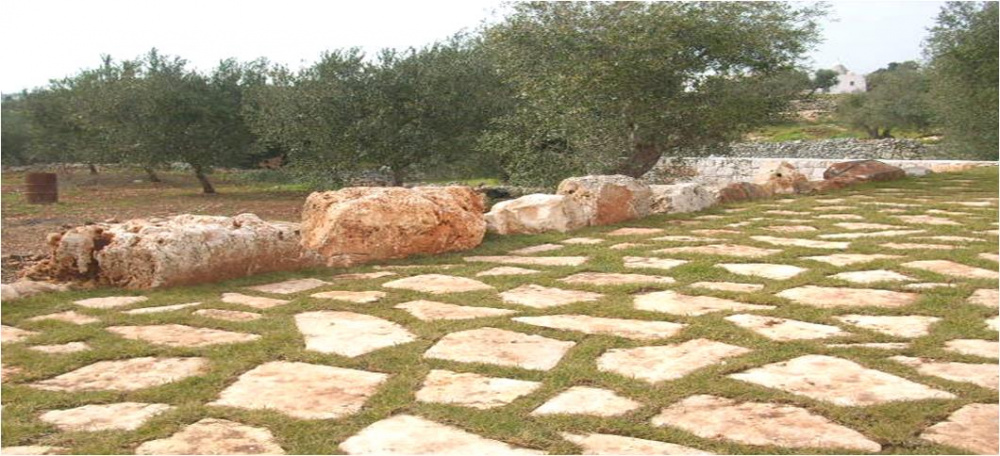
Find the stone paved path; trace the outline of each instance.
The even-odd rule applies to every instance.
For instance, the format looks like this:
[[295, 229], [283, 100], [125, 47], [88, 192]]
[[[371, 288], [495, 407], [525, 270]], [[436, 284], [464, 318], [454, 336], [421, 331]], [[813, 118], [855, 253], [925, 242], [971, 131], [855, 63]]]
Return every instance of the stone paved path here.
[[998, 453], [998, 340], [997, 177], [978, 173], [973, 181], [961, 173], [881, 185], [881, 189], [749, 203], [694, 216], [677, 215], [530, 239], [492, 239], [474, 252], [386, 265], [265, 278], [192, 289], [117, 294], [106, 289], [70, 299], [54, 294], [2, 307], [4, 454], [111, 453], [160, 454], [534, 454], [917, 453]]

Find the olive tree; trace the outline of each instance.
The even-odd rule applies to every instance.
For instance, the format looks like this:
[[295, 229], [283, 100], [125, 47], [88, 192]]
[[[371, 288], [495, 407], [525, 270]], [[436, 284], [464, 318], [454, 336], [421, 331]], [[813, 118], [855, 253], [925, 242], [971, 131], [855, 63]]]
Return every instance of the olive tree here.
[[927, 129], [930, 125], [931, 113], [928, 101], [928, 83], [926, 73], [916, 62], [905, 62], [901, 64], [894, 62], [887, 67], [872, 73], [867, 79], [869, 91], [846, 95], [838, 104], [836, 114], [843, 122], [865, 131], [870, 139], [891, 138], [893, 129], [908, 129], [920, 131]]

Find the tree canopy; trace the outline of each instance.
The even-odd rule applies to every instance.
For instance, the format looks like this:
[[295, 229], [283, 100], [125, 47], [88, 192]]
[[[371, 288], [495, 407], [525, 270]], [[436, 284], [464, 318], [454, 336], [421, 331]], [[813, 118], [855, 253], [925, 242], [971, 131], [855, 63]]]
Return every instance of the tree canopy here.
[[928, 79], [925, 71], [914, 61], [899, 63], [894, 62], [872, 73], [866, 78], [867, 92], [847, 94], [838, 104], [837, 115], [844, 122], [867, 132], [870, 139], [891, 138], [893, 129], [925, 130], [930, 126], [931, 116], [928, 101]]

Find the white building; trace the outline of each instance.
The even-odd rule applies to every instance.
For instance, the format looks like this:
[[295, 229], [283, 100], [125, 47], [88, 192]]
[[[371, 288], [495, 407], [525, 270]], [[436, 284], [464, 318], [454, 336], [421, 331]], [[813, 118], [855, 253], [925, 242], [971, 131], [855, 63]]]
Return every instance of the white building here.
[[865, 76], [851, 72], [847, 68], [840, 64], [830, 68], [838, 74], [837, 84], [827, 90], [826, 93], [833, 94], [841, 94], [859, 92], [865, 92], [867, 89]]

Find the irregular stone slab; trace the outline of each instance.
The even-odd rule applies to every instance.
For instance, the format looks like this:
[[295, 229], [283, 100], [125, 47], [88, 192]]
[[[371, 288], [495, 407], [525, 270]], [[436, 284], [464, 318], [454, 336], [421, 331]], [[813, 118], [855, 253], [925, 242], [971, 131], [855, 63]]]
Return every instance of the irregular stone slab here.
[[424, 321], [445, 320], [459, 320], [492, 317], [507, 315], [517, 313], [517, 311], [506, 309], [501, 309], [485, 307], [478, 307], [466, 306], [423, 300], [417, 300], [398, 304], [394, 308], [405, 310], [417, 318]]
[[832, 344], [827, 344], [826, 347], [841, 348], [867, 348], [887, 350], [899, 350], [908, 348], [910, 344], [909, 343], [895, 342], [889, 342], [887, 343], [854, 343]]
[[383, 283], [382, 286], [387, 288], [417, 291], [434, 294], [440, 294], [466, 292], [488, 290], [493, 290], [493, 287], [479, 281], [463, 277], [452, 276], [439, 274], [425, 274], [405, 278]]
[[372, 316], [350, 312], [332, 311], [315, 311], [297, 314], [294, 318], [297, 328], [304, 336], [306, 349], [322, 353], [331, 353], [353, 358], [379, 349], [411, 342], [418, 339], [403, 327], [393, 322]]
[[692, 230], [691, 233], [696, 234], [700, 236], [728, 235], [741, 234], [741, 231], [728, 229], [700, 229], [698, 230]]
[[977, 242], [985, 242], [985, 239], [976, 238], [964, 236], [957, 236], [939, 235], [934, 236], [925, 236], [917, 237], [917, 239], [925, 239], [948, 242], [968, 243]]
[[574, 274], [558, 280], [561, 282], [572, 284], [592, 285], [596, 286], [617, 285], [646, 284], [671, 284], [676, 281], [671, 277], [636, 274], [610, 273], [588, 272]]
[[431, 370], [424, 382], [422, 387], [416, 394], [416, 400], [422, 402], [452, 404], [481, 409], [490, 409], [509, 404], [518, 398], [532, 393], [540, 387], [541, 383], [537, 382], [495, 377], [489, 377], [473, 373], [460, 373], [444, 370]]
[[843, 229], [854, 230], [890, 230], [900, 228], [901, 226], [876, 223], [867, 223], [861, 222], [857, 223], [851, 222], [840, 222], [833, 225]]
[[951, 250], [955, 249], [955, 246], [939, 244], [908, 243], [907, 243], [886, 243], [881, 245], [881, 247], [897, 250]]
[[224, 320], [228, 321], [243, 322], [256, 320], [261, 318], [263, 316], [258, 313], [231, 310], [213, 309], [201, 309], [193, 312], [193, 314], [209, 318]]
[[154, 416], [176, 408], [166, 404], [126, 402], [112, 404], [88, 405], [70, 409], [49, 411], [44, 413], [39, 417], [41, 421], [54, 425], [64, 431], [84, 431], [88, 432], [112, 430], [120, 430], [129, 431], [137, 429]]
[[33, 445], [26, 446], [13, 446], [0, 448], [0, 454], [9, 455], [47, 455], [64, 454], [67, 449], [60, 447]]
[[735, 311], [768, 310], [774, 309], [774, 306], [741, 303], [736, 301], [708, 296], [689, 296], [667, 290], [638, 295], [634, 299], [634, 307], [639, 310], [643, 310], [690, 316], [696, 316], [719, 311]]
[[725, 218], [724, 216], [718, 215], [700, 215], [692, 218], [700, 220], [720, 220]]
[[273, 410], [298, 419], [336, 419], [356, 413], [387, 378], [387, 374], [298, 362], [274, 361], [260, 365], [241, 375], [237, 381], [221, 392], [218, 399], [208, 405], [236, 407], [253, 410]]
[[854, 362], [845, 359], [822, 355], [805, 355], [787, 361], [770, 364], [740, 373], [728, 375], [732, 378], [809, 397], [817, 400], [829, 402], [841, 406], [865, 406], [895, 401], [907, 401], [929, 399], [955, 399], [953, 394], [935, 389], [877, 370], [866, 368]]
[[921, 295], [914, 293], [898, 292], [886, 290], [826, 287], [808, 285], [801, 287], [787, 289], [776, 294], [776, 296], [791, 300], [799, 304], [822, 308], [847, 307], [900, 307], [915, 303]]
[[809, 212], [798, 211], [780, 210], [770, 210], [764, 212], [768, 214], [779, 215], [809, 215]]
[[932, 225], [938, 226], [943, 225], [961, 225], [961, 224], [952, 220], [947, 218], [923, 215], [911, 215], [907, 216], [894, 216], [904, 222], [909, 224]]
[[146, 301], [149, 297], [141, 296], [121, 296], [119, 297], [106, 297], [92, 298], [75, 301], [73, 303], [87, 308], [106, 309], [121, 307]]
[[915, 261], [901, 264], [901, 266], [928, 271], [948, 276], [962, 278], [991, 279], [995, 280], [1000, 278], [1000, 274], [995, 270], [989, 270], [977, 268], [946, 260], [924, 260], [922, 261]]
[[933, 376], [957, 382], [968, 382], [983, 387], [997, 390], [1000, 383], [1000, 376], [996, 364], [983, 364], [937, 361], [928, 359], [905, 356], [892, 356], [891, 360], [916, 368], [918, 372], [924, 375]]
[[757, 258], [771, 255], [782, 252], [780, 250], [759, 248], [748, 246], [732, 244], [709, 244], [711, 245], [697, 246], [675, 247], [657, 250], [652, 253], [661, 254], [678, 254], [676, 253], [727, 256], [749, 258]]
[[479, 272], [475, 276], [493, 276], [516, 275], [525, 275], [536, 274], [540, 272], [536, 270], [516, 267], [496, 267], [491, 269]]
[[681, 330], [685, 325], [671, 322], [595, 317], [583, 315], [553, 315], [549, 316], [525, 317], [516, 317], [511, 320], [522, 323], [549, 328], [583, 332], [587, 334], [596, 334], [609, 335], [640, 340], [652, 340], [671, 337]]
[[1000, 305], [1000, 292], [996, 289], [979, 289], [967, 298], [967, 302], [971, 304], [979, 305], [996, 308]]
[[1000, 262], [1000, 255], [991, 253], [981, 253], [977, 255], [979, 258], [988, 260], [996, 262]]
[[388, 271], [375, 271], [377, 272], [359, 273], [346, 273], [333, 276], [332, 279], [337, 280], [369, 280], [398, 275], [394, 272]]
[[674, 242], [719, 242], [723, 240], [719, 239], [702, 237], [698, 237], [683, 235], [669, 235], [667, 236], [663, 236], [649, 239], [653, 241]]
[[[821, 219], [844, 220], [864, 220], [864, 217], [859, 215], [853, 214], [824, 214], [816, 216], [816, 218]], [[828, 207], [824, 208], [816, 208], [816, 210], [838, 210], [851, 209], [848, 207]]]
[[591, 245], [603, 243], [604, 239], [584, 237], [576, 237], [574, 238], [566, 239], [560, 242], [564, 244], [577, 245]]
[[544, 454], [543, 452], [516, 447], [502, 442], [485, 438], [454, 427], [441, 424], [420, 417], [404, 414], [385, 419], [372, 424], [339, 445], [340, 449], [351, 455], [363, 454], [398, 455], [451, 455], [455, 456], [517, 454]]
[[481, 363], [519, 367], [527, 369], [547, 371], [554, 367], [575, 343], [570, 341], [562, 341], [535, 335], [529, 335], [516, 332], [487, 327], [448, 334], [442, 338], [423, 355], [427, 358], [472, 363]]
[[726, 317], [724, 319], [741, 327], [752, 331], [770, 339], [778, 341], [807, 340], [843, 336], [849, 334], [838, 327], [789, 319], [746, 314], [739, 314]]
[[286, 304], [290, 302], [286, 300], [252, 296], [245, 295], [238, 293], [223, 293], [221, 300], [221, 302], [244, 305], [259, 309], [267, 309]]
[[535, 257], [509, 256], [471, 256], [462, 258], [466, 262], [487, 262], [505, 264], [547, 266], [578, 266], [584, 264], [588, 258], [580, 256]]
[[175, 324], [167, 324], [163, 325], [129, 326], [113, 326], [105, 328], [111, 332], [131, 340], [142, 340], [153, 344], [174, 347], [201, 347], [219, 344], [250, 342], [260, 339], [261, 335], [235, 332], [208, 328], [204, 328]]
[[30, 318], [26, 320], [31, 322], [47, 320], [52, 320], [81, 325], [86, 324], [100, 322], [99, 318], [84, 314], [79, 313], [75, 311], [67, 311], [58, 313], [43, 315]]
[[212, 418], [205, 418], [184, 428], [170, 437], [146, 442], [136, 448], [135, 455], [146, 455], [168, 454], [177, 455], [214, 454], [284, 454], [283, 450], [277, 443], [272, 433], [267, 428], [250, 426], [228, 420]]
[[624, 267], [628, 268], [643, 269], [657, 269], [668, 270], [681, 265], [688, 263], [688, 260], [680, 260], [649, 257], [645, 257], [625, 256], [623, 260]]
[[590, 387], [574, 386], [555, 396], [531, 412], [532, 415], [576, 414], [606, 417], [623, 415], [641, 407], [640, 403], [621, 396], [610, 390]]
[[990, 319], [986, 320], [986, 323], [989, 328], [995, 331], [1000, 331], [1000, 316], [997, 316]]
[[[19, 375], [22, 371], [21, 367], [2, 365], [0, 365], [0, 381], [5, 382], [11, 377]], [[2, 410], [1, 406], [0, 410]]]
[[690, 287], [695, 288], [700, 288], [719, 291], [740, 292], [756, 292], [764, 289], [764, 285], [760, 284], [732, 283], [734, 282], [698, 282], [687, 285]]
[[770, 231], [782, 233], [796, 233], [811, 232], [818, 231], [818, 229], [812, 226], [804, 225], [785, 225], [781, 226], [772, 226], [764, 227], [763, 229]]
[[531, 246], [509, 251], [508, 253], [512, 255], [526, 255], [551, 251], [557, 250], [561, 249], [565, 247], [564, 245], [554, 244], [540, 244], [542, 245]]
[[601, 299], [604, 295], [592, 292], [545, 287], [533, 284], [526, 284], [499, 294], [503, 302], [537, 308], [545, 308], [571, 304], [579, 302], [592, 302]]
[[954, 412], [944, 421], [927, 428], [919, 437], [937, 443], [956, 447], [971, 451], [976, 454], [993, 455], [1000, 453], [998, 425], [998, 415], [1000, 415], [1000, 407], [996, 404], [969, 404]]
[[652, 383], [678, 379], [696, 370], [718, 363], [724, 359], [750, 353], [749, 349], [706, 339], [696, 339], [677, 344], [609, 350], [597, 359], [598, 370], [610, 372]]
[[360, 304], [374, 303], [384, 298], [387, 294], [381, 291], [353, 291], [335, 290], [333, 291], [322, 292], [310, 295], [314, 298], [344, 301]]
[[627, 227], [623, 227], [607, 233], [608, 236], [642, 236], [658, 234], [662, 233], [665, 230], [657, 228], [645, 228]]
[[842, 280], [854, 283], [865, 284], [884, 282], [914, 281], [916, 279], [893, 271], [881, 270], [876, 270], [854, 271], [840, 273], [829, 276], [830, 278]]
[[956, 339], [945, 342], [945, 349], [957, 353], [988, 358], [996, 358], [1000, 357], [1000, 343], [994, 340], [964, 339]]
[[848, 324], [896, 337], [913, 338], [929, 335], [929, 327], [942, 319], [937, 317], [913, 315], [909, 316], [882, 316], [860, 315], [841, 315], [833, 318]]
[[608, 434], [591, 433], [587, 434], [573, 434], [564, 432], [559, 434], [565, 439], [583, 448], [583, 454], [596, 455], [707, 455], [711, 453], [680, 445], [669, 443]]
[[767, 243], [780, 246], [789, 246], [824, 249], [847, 249], [849, 246], [849, 242], [843, 242], [823, 241], [810, 239], [794, 238], [787, 238], [768, 236], [751, 236], [751, 239], [761, 242]]
[[648, 247], [650, 244], [635, 243], [631, 243], [627, 242], [625, 243], [621, 243], [615, 244], [607, 248], [613, 250], [623, 250], [640, 247]]
[[776, 280], [783, 280], [788, 279], [807, 271], [807, 269], [790, 265], [759, 263], [741, 263], [737, 264], [717, 264], [716, 266], [725, 269], [731, 273], [742, 275], [761, 277]]
[[822, 239], [854, 239], [874, 237], [881, 237], [906, 236], [925, 232], [925, 230], [889, 230], [885, 231], [861, 232], [828, 234], [822, 234], [817, 237]]
[[805, 259], [822, 262], [837, 266], [846, 266], [854, 264], [863, 263], [884, 259], [897, 259], [903, 257], [898, 255], [874, 254], [853, 254], [839, 253], [822, 256], [813, 256], [801, 257]]
[[2, 325], [0, 328], [0, 343], [19, 342], [25, 339], [38, 334], [38, 332], [26, 330], [6, 325]]
[[276, 283], [254, 286], [247, 288], [260, 292], [287, 295], [309, 290], [331, 284], [315, 278], [305, 278], [303, 279], [294, 279]]
[[987, 201], [982, 201], [980, 202], [957, 202], [957, 204], [969, 207], [989, 207], [993, 204]]
[[875, 452], [881, 451], [881, 446], [856, 431], [834, 423], [805, 409], [787, 405], [753, 402], [738, 403], [730, 399], [707, 395], [695, 395], [687, 398], [665, 409], [651, 420], [653, 425], [677, 427], [706, 439], [723, 439], [749, 445], [769, 445], [785, 447], [849, 449], [854, 451]]
[[121, 312], [121, 313], [132, 315], [151, 314], [156, 313], [169, 312], [183, 309], [200, 305], [202, 302], [194, 302], [190, 303], [186, 303], [170, 305], [149, 307], [135, 309]]
[[84, 342], [69, 342], [69, 343], [53, 345], [40, 345], [29, 347], [30, 350], [36, 351], [49, 354], [61, 354], [74, 353], [92, 349], [89, 345]]
[[162, 385], [203, 373], [208, 368], [208, 359], [195, 357], [179, 358], [142, 357], [123, 360], [101, 361], [60, 375], [53, 378], [36, 382], [30, 385], [39, 389], [57, 391], [78, 391], [101, 390], [130, 391]]

